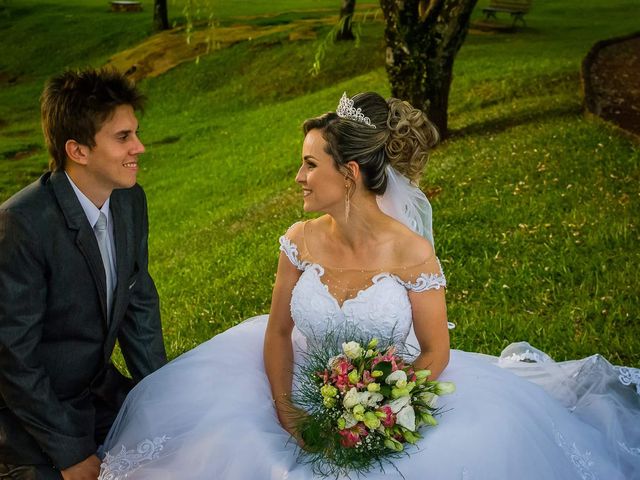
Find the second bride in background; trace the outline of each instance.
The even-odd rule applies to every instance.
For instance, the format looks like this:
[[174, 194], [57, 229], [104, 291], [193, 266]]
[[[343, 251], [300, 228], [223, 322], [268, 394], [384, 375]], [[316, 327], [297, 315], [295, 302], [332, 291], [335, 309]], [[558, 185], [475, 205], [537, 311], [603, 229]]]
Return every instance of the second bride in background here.
[[[241, 323], [178, 358], [145, 379], [130, 393], [105, 443], [102, 479], [313, 479], [312, 466], [298, 462], [296, 440], [300, 437], [289, 399], [295, 391], [294, 365], [304, 360], [304, 352], [337, 331], [359, 331], [416, 346], [415, 366], [432, 370], [432, 377], [454, 382], [458, 390], [444, 399], [438, 427], [431, 429], [394, 464], [406, 479], [595, 479], [620, 480], [640, 477], [640, 430], [636, 428], [640, 407], [640, 397], [632, 382], [640, 382], [637, 370], [615, 368], [598, 355], [581, 360], [557, 363], [526, 343], [511, 344], [500, 358], [450, 349], [445, 300], [445, 277], [435, 252], [431, 228], [431, 208], [418, 186], [430, 150], [437, 141], [437, 132], [422, 112], [405, 102], [371, 93], [342, 98], [336, 111], [305, 121], [302, 164], [295, 179], [302, 188], [305, 212], [324, 212], [319, 218], [294, 224], [280, 239], [280, 256], [270, 313]], [[387, 474], [373, 469], [365, 478], [384, 478], [396, 472], [388, 469]]]

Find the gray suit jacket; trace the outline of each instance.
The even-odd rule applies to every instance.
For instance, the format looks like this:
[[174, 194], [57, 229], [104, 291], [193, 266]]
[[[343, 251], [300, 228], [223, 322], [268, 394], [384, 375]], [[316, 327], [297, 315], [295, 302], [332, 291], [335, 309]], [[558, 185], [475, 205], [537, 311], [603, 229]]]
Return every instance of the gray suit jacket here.
[[114, 225], [117, 267], [117, 280], [111, 320], [107, 321], [105, 273], [95, 235], [64, 171], [46, 174], [0, 206], [0, 463], [15, 464], [51, 463], [62, 470], [84, 459], [97, 451], [94, 436], [96, 414], [93, 399], [97, 398], [117, 409], [134, 383], [117, 373], [110, 360], [117, 338], [135, 383], [167, 362], [163, 343], [157, 291], [147, 269], [148, 254], [147, 239], [148, 234], [146, 198], [140, 186], [112, 192], [110, 204]]

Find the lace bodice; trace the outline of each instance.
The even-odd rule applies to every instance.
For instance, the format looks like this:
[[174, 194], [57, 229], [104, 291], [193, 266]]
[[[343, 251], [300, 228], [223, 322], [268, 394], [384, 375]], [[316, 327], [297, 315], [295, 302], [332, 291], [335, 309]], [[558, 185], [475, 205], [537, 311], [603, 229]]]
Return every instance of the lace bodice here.
[[439, 271], [427, 273], [423, 272], [411, 279], [403, 278], [395, 272], [383, 272], [375, 274], [370, 280], [369, 284], [358, 291], [352, 298], [347, 298], [341, 305], [323, 281], [326, 272], [322, 265], [300, 258], [298, 246], [286, 236], [281, 236], [280, 241], [280, 249], [297, 269], [303, 271], [293, 290], [291, 301], [291, 313], [295, 325], [308, 340], [321, 338], [328, 333], [340, 331], [345, 327], [351, 326], [360, 331], [401, 341], [406, 339], [412, 324], [412, 314], [408, 291], [420, 292], [446, 287], [446, 280], [438, 262]]

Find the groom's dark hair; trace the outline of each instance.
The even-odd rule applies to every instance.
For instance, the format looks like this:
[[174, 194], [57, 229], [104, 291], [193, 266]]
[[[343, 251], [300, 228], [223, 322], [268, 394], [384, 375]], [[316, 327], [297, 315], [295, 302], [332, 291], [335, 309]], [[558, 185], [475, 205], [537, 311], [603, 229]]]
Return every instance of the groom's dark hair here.
[[145, 98], [130, 80], [123, 74], [111, 68], [95, 69], [90, 68], [82, 70], [68, 70], [60, 75], [51, 78], [46, 84], [41, 97], [41, 121], [46, 144], [51, 157], [49, 167], [52, 171], [64, 169], [66, 158], [65, 144], [69, 140], [74, 140], [79, 143], [91, 147], [95, 147], [95, 136], [105, 121], [109, 119], [119, 105], [130, 105], [136, 110], [142, 110]]

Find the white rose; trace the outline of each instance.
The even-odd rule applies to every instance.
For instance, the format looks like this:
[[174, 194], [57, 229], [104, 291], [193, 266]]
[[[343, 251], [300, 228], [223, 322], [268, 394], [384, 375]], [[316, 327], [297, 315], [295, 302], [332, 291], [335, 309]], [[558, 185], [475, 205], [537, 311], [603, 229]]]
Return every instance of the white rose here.
[[342, 418], [344, 418], [345, 422], [345, 429], [348, 429], [356, 425], [358, 422], [353, 415], [349, 412], [346, 412], [342, 414]]
[[454, 383], [450, 382], [439, 382], [436, 386], [436, 392], [438, 395], [442, 395], [449, 394], [454, 392], [456, 388]]
[[425, 403], [431, 408], [436, 408], [437, 402], [439, 397], [435, 394], [430, 392], [424, 392], [418, 395], [419, 399]]
[[391, 385], [399, 381], [404, 381], [406, 386], [407, 377], [406, 373], [402, 370], [396, 370], [390, 374], [386, 377], [385, 382], [389, 385]]
[[413, 407], [409, 405], [406, 405], [397, 413], [396, 422], [398, 424], [413, 432], [415, 429], [415, 413]]
[[374, 407], [385, 398], [381, 393], [365, 391], [359, 393], [359, 403], [365, 406], [370, 407]]
[[352, 387], [346, 394], [343, 400], [343, 406], [348, 410], [352, 409], [356, 405], [360, 403], [360, 396], [356, 388]]
[[391, 409], [393, 413], [398, 413], [399, 411], [410, 403], [410, 397], [406, 396], [403, 396], [388, 403], [388, 405]]
[[353, 341], [342, 344], [342, 348], [344, 352], [347, 357], [354, 360], [359, 358], [364, 354], [364, 350], [358, 342]]

